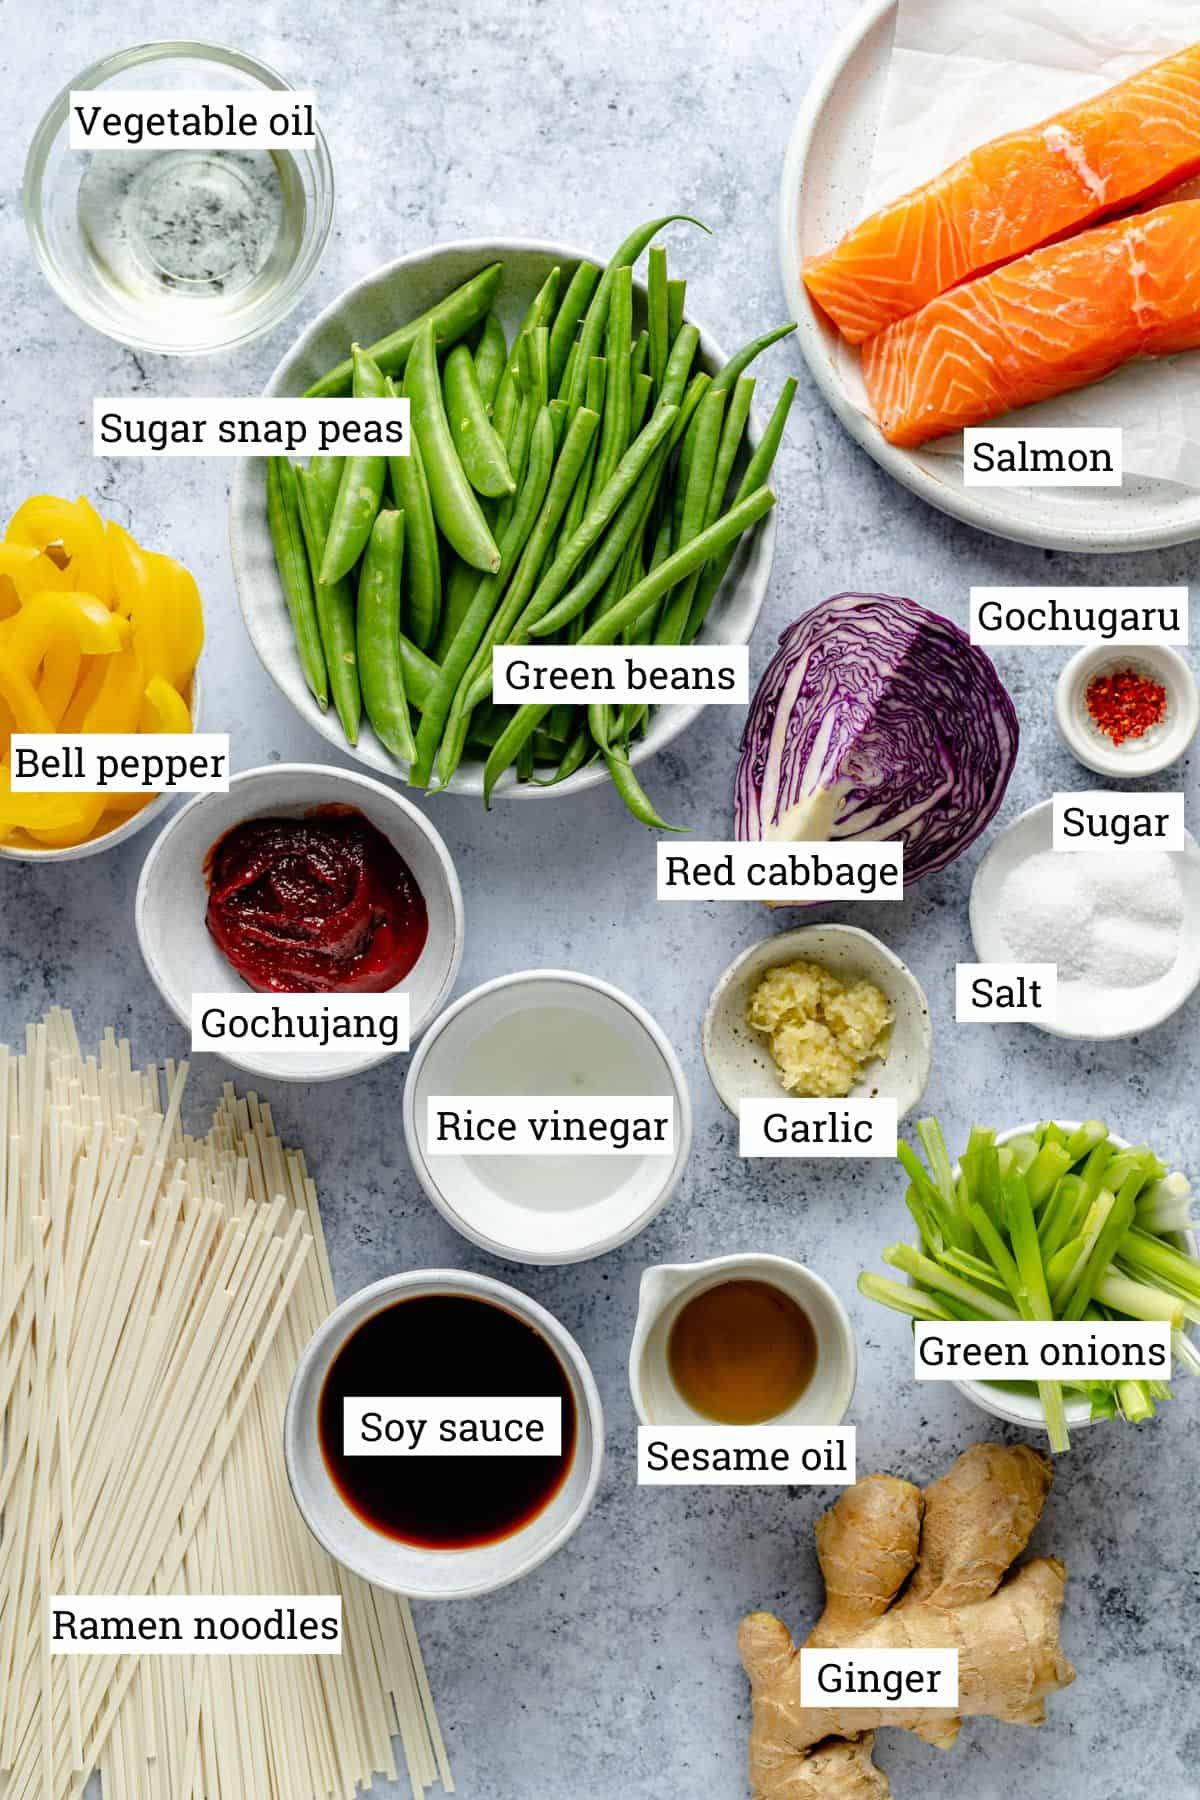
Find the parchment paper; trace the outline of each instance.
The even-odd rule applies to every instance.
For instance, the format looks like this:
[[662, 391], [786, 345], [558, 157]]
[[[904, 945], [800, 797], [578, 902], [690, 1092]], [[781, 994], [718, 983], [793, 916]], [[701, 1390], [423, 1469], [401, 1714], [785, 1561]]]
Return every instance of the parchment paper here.
[[[899, 0], [895, 42], [861, 217], [927, 180], [980, 142], [1038, 121], [1113, 84], [1200, 37], [1200, 11], [1195, 0]], [[1008, 415], [1005, 422], [1045, 426], [1122, 426], [1125, 473], [1200, 488], [1200, 351], [1161, 362], [1134, 363], [1094, 387]], [[864, 412], [870, 414], [854, 351], [841, 344], [838, 354], [843, 378]], [[962, 454], [958, 435], [924, 446], [933, 453]], [[1170, 197], [1196, 194], [1196, 182]]]

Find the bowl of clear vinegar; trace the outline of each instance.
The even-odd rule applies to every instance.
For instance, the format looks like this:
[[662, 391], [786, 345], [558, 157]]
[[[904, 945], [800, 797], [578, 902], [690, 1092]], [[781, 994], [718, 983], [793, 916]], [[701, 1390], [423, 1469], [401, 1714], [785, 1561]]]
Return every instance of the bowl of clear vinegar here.
[[[249, 56], [207, 44], [173, 42], [140, 46], [107, 58], [74, 79], [49, 108], [30, 145], [23, 186], [23, 207], [35, 255], [59, 297], [92, 327], [134, 348], [178, 356], [224, 350], [268, 330], [293, 308], [318, 267], [333, 217], [333, 171], [321, 127], [280, 75]], [[220, 111], [252, 95], [279, 94], [279, 117], [296, 115], [307, 144], [267, 149], [164, 143], [148, 132], [141, 143], [70, 148], [70, 96], [94, 92], [98, 106], [120, 96], [172, 96], [204, 95]]]

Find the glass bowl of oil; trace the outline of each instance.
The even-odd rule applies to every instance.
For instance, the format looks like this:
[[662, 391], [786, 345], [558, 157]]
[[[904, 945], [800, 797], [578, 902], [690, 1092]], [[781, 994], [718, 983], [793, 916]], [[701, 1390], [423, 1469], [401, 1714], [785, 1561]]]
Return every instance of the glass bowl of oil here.
[[331, 227], [334, 189], [331, 160], [318, 122], [310, 146], [268, 150], [165, 147], [150, 140], [135, 149], [72, 150], [69, 146], [69, 103], [72, 92], [185, 91], [239, 95], [294, 91], [280, 75], [252, 57], [213, 45], [181, 41], [139, 46], [108, 57], [72, 80], [49, 108], [32, 140], [24, 174], [23, 207], [35, 254], [58, 296], [89, 325], [132, 348], [172, 355], [192, 355], [228, 349], [273, 327], [294, 307], [318, 267]]

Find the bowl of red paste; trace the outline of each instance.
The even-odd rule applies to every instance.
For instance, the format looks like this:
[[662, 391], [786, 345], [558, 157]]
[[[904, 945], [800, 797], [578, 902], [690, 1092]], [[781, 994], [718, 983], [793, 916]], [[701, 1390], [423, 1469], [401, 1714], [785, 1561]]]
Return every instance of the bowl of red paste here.
[[318, 765], [279, 764], [234, 775], [227, 793], [201, 795], [175, 814], [153, 845], [142, 871], [136, 902], [137, 932], [148, 970], [165, 1002], [190, 1029], [194, 995], [308, 996], [313, 1035], [286, 1048], [231, 1035], [219, 1052], [228, 1062], [255, 1075], [297, 1081], [336, 1079], [375, 1065], [400, 1048], [374, 1038], [333, 1043], [336, 996], [407, 996], [412, 1042], [447, 1001], [462, 958], [463, 913], [459, 882], [445, 843], [418, 808], [392, 789], [370, 778]]

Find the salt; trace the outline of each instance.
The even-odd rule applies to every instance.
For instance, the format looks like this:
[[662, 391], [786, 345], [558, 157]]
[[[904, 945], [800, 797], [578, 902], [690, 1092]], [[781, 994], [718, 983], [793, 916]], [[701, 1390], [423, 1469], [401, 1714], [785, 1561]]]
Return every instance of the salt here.
[[1056, 962], [1060, 981], [1090, 988], [1126, 991], [1149, 985], [1168, 973], [1178, 958], [1184, 914], [1183, 890], [1171, 857], [1160, 853], [1123, 852], [1110, 854], [1043, 851], [1011, 870], [1002, 884], [999, 897], [1000, 929], [1013, 961]]

